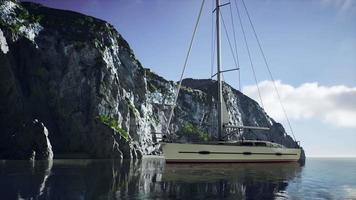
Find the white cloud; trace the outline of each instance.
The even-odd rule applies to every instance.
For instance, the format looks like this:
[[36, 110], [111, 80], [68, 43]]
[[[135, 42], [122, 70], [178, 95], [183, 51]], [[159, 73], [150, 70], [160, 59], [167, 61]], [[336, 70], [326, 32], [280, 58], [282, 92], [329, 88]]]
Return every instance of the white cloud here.
[[[282, 102], [284, 106], [289, 118], [294, 119], [316, 119], [335, 126], [352, 128], [356, 128], [356, 87], [349, 87], [342, 85], [327, 87], [329, 86], [322, 86], [315, 82], [311, 83], [305, 83], [297, 87], [282, 83], [281, 81], [276, 81], [276, 86], [280, 94]], [[273, 82], [269, 81], [263, 81], [258, 84], [260, 88], [262, 98], [266, 111], [270, 116], [278, 121], [283, 121], [285, 118], [276, 93], [274, 89]], [[243, 87], [243, 91], [245, 94], [259, 102], [258, 94], [256, 85]]]
[[332, 6], [336, 8], [341, 11], [352, 11], [356, 9], [356, 0], [322, 0], [320, 1], [322, 5], [327, 7]]

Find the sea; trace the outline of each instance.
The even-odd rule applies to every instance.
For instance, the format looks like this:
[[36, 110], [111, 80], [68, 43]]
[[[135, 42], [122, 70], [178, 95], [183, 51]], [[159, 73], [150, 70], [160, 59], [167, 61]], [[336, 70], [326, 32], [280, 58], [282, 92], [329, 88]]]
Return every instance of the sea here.
[[166, 164], [163, 158], [151, 156], [140, 160], [104, 160], [82, 159], [64, 159], [49, 161], [0, 161], [0, 200], [23, 199], [85, 200], [116, 199], [238, 199], [310, 199], [314, 200], [323, 199], [356, 199], [356, 158], [307, 158], [304, 167], [297, 163], [281, 163], [259, 164], [240, 163], [228, 164]]

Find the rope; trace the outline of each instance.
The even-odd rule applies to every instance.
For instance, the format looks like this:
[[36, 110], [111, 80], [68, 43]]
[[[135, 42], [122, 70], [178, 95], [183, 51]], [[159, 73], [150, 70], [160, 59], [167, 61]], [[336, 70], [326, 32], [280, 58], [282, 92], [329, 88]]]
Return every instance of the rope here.
[[[215, 47], [216, 37], [213, 36], [215, 36], [214, 21], [214, 17], [215, 16], [211, 15], [211, 24], [212, 22], [211, 29], [212, 27], [211, 34], [212, 34], [211, 37], [212, 44], [211, 45], [211, 74], [210, 78], [212, 81], [214, 72], [215, 52]], [[210, 121], [209, 134], [212, 134], [213, 130], [213, 123], [214, 123], [213, 119], [214, 119], [211, 114], [208, 116], [212, 116], [210, 117]], [[214, 1], [210, 1], [212, 2], [211, 8], [213, 8], [210, 10], [214, 10], [215, 3], [214, 2]], [[213, 100], [213, 96], [211, 96], [211, 101]]]
[[244, 40], [248, 55], [250, 63], [251, 68], [253, 73], [254, 78], [258, 92], [259, 98], [260, 99], [262, 108], [264, 109], [264, 105], [262, 99], [259, 86], [258, 87], [258, 83], [254, 67], [252, 60], [251, 54], [250, 51], [247, 40], [244, 28], [241, 17], [237, 4], [236, 0], [235, 1], [235, 7], [236, 7], [239, 20], [241, 29], [242, 31]]
[[229, 6], [231, 22], [232, 27], [233, 31], [233, 35], [235, 51], [236, 55], [237, 64], [239, 69], [238, 72], [238, 83], [239, 89], [241, 92], [241, 80], [240, 69], [241, 67], [239, 62], [239, 58], [237, 45], [236, 34], [233, 15], [232, 11], [231, 2], [230, 0], [229, 1]]
[[[211, 15], [212, 22], [211, 29], [212, 27], [211, 34], [211, 42], [212, 40], [211, 47], [211, 74], [210, 78], [211, 80], [214, 73], [214, 69], [215, 55], [214, 57], [215, 51], [215, 46], [216, 38], [214, 37], [215, 33], [214, 26], [215, 22], [214, 24], [214, 19], [213, 15]], [[214, 1], [212, 1], [212, 8], [214, 8]]]
[[174, 103], [171, 110], [168, 121], [167, 126], [167, 131], [169, 131], [169, 128], [170, 124], [174, 111], [174, 109], [176, 105], [178, 98], [179, 93], [181, 88], [181, 86], [188, 60], [192, 47], [195, 36], [198, 26], [202, 12], [204, 6], [205, 0], [202, 0], [202, 1], [199, 12], [198, 17], [196, 22], [191, 40], [189, 46], [186, 56], [185, 61], [183, 67], [182, 73], [181, 74], [179, 83], [177, 91], [175, 98]]
[[226, 36], [227, 36], [227, 40], [230, 48], [230, 50], [232, 54], [233, 58], [236, 68], [237, 70], [238, 68], [238, 66], [237, 61], [235, 57], [231, 42], [230, 41], [229, 35], [227, 30], [223, 16], [220, 11], [220, 14], [222, 21]]
[[251, 19], [250, 15], [246, 6], [244, 0], [241, 0], [243, 4], [245, 10], [248, 17], [249, 22], [254, 33], [254, 35], [258, 44], [259, 48], [260, 51], [263, 57], [264, 61], [265, 64], [271, 79], [278, 98], [280, 104], [286, 119], [291, 132], [294, 139], [296, 142], [296, 139], [294, 135], [294, 131], [293, 130], [289, 119], [286, 111], [283, 104], [277, 87], [275, 83], [275, 80], [273, 76], [268, 63], [266, 57], [262, 48], [262, 46], [258, 36]]

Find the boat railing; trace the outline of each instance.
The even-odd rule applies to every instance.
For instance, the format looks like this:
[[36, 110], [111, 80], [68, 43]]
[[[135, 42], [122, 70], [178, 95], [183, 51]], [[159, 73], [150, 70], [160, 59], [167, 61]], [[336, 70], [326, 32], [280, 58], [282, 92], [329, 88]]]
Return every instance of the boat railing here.
[[241, 125], [243, 126], [233, 125], [224, 125], [224, 128], [231, 129], [243, 129], [241, 130], [245, 129], [258, 130], [265, 130], [267, 131], [271, 129], [268, 127], [261, 127], [249, 126], [245, 126]]
[[252, 130], [263, 131], [267, 131], [271, 129], [267, 127], [257, 127], [253, 126], [235, 125], [230, 125], [226, 124], [222, 127], [224, 127], [225, 136], [224, 134], [223, 139], [227, 139], [234, 136], [238, 138], [243, 136], [244, 131], [251, 132]]

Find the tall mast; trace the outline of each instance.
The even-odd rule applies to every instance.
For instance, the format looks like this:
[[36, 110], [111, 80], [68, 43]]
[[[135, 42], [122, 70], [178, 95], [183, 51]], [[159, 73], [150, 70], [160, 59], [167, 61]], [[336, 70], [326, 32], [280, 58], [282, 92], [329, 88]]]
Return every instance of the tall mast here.
[[219, 141], [222, 137], [223, 127], [222, 105], [223, 98], [222, 93], [222, 85], [220, 61], [221, 60], [220, 51], [221, 42], [220, 41], [220, 0], [216, 0], [216, 24], [217, 50], [217, 71], [218, 91], [218, 137]]

